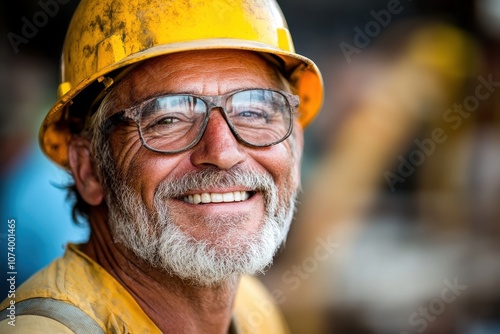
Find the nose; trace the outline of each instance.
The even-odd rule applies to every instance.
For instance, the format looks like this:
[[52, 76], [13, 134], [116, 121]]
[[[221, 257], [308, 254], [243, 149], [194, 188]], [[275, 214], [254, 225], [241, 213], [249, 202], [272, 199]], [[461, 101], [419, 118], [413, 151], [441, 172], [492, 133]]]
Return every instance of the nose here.
[[196, 166], [214, 166], [223, 169], [229, 169], [245, 161], [247, 154], [242, 144], [240, 144], [231, 131], [225, 119], [221, 113], [222, 111], [218, 109], [214, 109], [211, 113], [208, 123], [202, 138], [193, 149], [191, 156], [191, 162]]

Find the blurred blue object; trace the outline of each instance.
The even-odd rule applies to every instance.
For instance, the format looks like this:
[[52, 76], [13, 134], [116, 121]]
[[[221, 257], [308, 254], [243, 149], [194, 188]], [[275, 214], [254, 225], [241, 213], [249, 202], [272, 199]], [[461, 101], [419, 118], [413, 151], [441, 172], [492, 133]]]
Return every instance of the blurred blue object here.
[[464, 330], [463, 334], [496, 334], [500, 333], [500, 322], [492, 320], [493, 321], [480, 321], [474, 322], [468, 325], [466, 329]]
[[89, 232], [87, 225], [78, 225], [73, 222], [71, 216], [71, 205], [66, 199], [67, 190], [63, 187], [72, 182], [69, 174], [49, 161], [40, 150], [38, 144], [33, 144], [17, 164], [17, 168], [13, 168], [1, 177], [0, 181], [1, 189], [1, 200], [2, 216], [0, 233], [0, 263], [2, 275], [0, 286], [1, 295], [0, 299], [7, 297], [7, 282], [5, 277], [8, 271], [7, 225], [8, 219], [15, 219], [15, 254], [16, 288], [34, 273], [50, 263], [54, 259], [62, 255], [66, 244], [70, 242], [82, 242], [88, 238]]

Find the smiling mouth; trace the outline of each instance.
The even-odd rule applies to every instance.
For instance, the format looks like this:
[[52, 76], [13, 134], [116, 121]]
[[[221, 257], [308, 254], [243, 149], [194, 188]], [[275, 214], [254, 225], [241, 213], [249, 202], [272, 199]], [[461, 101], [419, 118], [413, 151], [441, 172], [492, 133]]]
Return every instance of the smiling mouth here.
[[239, 202], [245, 201], [249, 199], [253, 194], [253, 192], [247, 191], [233, 191], [235, 192], [217, 193], [205, 193], [193, 194], [183, 197], [182, 200], [187, 203], [194, 204], [224, 203]]

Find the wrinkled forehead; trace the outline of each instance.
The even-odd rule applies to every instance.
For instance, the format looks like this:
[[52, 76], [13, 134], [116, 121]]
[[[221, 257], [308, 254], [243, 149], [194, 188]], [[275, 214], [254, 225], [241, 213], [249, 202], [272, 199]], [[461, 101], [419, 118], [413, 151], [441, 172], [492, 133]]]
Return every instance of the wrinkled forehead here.
[[137, 67], [138, 68], [167, 65], [178, 65], [191, 64], [195, 65], [199, 64], [210, 63], [222, 69], [236, 65], [246, 66], [254, 68], [268, 68], [275, 71], [277, 67], [285, 66], [280, 63], [279, 58], [259, 52], [246, 50], [224, 49], [213, 49], [211, 50], [199, 50], [179, 52], [160, 56], [147, 60]]
[[201, 50], [170, 54], [147, 60], [130, 71], [117, 85], [115, 89], [122, 100], [127, 104], [162, 93], [191, 93], [205, 95], [218, 95], [226, 93], [232, 90], [247, 88], [273, 88], [288, 91], [289, 87], [284, 77], [280, 72], [280, 64], [271, 57], [267, 57], [257, 52], [238, 50]]

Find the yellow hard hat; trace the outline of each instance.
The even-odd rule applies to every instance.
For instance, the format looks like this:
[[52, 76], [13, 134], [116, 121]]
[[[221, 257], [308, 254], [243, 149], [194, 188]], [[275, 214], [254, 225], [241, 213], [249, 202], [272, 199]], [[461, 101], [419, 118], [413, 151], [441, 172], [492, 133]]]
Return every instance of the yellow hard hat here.
[[98, 95], [116, 81], [116, 75], [125, 67], [153, 57], [181, 51], [213, 49], [232, 49], [251, 50], [277, 56], [282, 62], [290, 80], [300, 98], [299, 120], [304, 127], [313, 119], [321, 107], [323, 99], [323, 84], [321, 75], [316, 65], [309, 59], [295, 53], [293, 42], [281, 9], [274, 0], [155, 0], [81, 0], [71, 20], [64, 43], [61, 62], [61, 82], [58, 88], [58, 100], [45, 117], [40, 130], [39, 139], [41, 147], [47, 156], [62, 167], [68, 168], [68, 146], [75, 120], [84, 118]]

